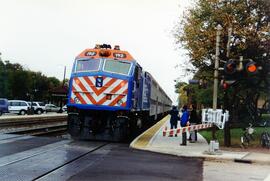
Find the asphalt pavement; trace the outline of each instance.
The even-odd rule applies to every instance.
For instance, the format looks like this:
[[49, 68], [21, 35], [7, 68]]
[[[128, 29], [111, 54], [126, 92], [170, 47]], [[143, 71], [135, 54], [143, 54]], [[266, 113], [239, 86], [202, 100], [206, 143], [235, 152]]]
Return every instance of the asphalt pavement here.
[[[192, 181], [196, 180], [198, 181], [203, 180], [203, 159], [185, 158], [178, 157], [171, 155], [160, 154], [137, 150], [132, 150], [126, 145], [121, 145], [119, 144], [113, 148], [107, 148], [111, 150], [107, 154], [103, 155], [100, 159], [75, 175], [67, 179], [70, 181], [81, 181], [86, 180], [105, 181], [138, 181], [142, 180], [149, 181], [180, 181], [178, 180]], [[99, 157], [98, 153], [95, 157]]]

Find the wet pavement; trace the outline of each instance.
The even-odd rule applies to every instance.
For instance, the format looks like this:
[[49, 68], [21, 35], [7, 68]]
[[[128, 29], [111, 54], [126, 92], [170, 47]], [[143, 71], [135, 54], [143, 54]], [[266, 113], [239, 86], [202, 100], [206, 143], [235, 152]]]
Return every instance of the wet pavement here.
[[113, 181], [117, 180], [124, 181], [128, 180], [131, 181], [145, 180], [150, 181], [158, 181], [165, 180], [163, 181], [178, 180], [202, 180], [202, 165], [203, 161], [200, 159], [182, 158], [173, 156], [134, 150], [130, 150], [127, 145], [118, 145], [110, 150], [103, 158], [86, 168], [79, 173], [73, 176], [68, 180], [72, 181], [83, 180], [91, 180], [100, 181], [104, 180]]
[[0, 181], [18, 181], [39, 180], [48, 181], [55, 180], [59, 181], [64, 180], [150, 180], [202, 180], [203, 159], [182, 158], [175, 156], [146, 152], [129, 148], [129, 144], [112, 143], [93, 141], [77, 141], [64, 139], [13, 135], [0, 134]]

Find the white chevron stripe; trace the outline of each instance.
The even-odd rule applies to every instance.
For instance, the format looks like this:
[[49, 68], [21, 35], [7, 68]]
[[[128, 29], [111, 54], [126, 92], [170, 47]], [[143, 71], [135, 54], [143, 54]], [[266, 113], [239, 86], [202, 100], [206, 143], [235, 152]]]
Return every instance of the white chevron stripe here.
[[[79, 93], [83, 99], [87, 104], [92, 104], [92, 103], [84, 93]], [[76, 91], [81, 92], [82, 92], [81, 88], [74, 82], [73, 81], [73, 85]]]
[[94, 92], [91, 87], [85, 80], [84, 78], [80, 77], [79, 79], [80, 81], [86, 89], [88, 92], [93, 93], [94, 93]]
[[87, 90], [88, 91], [93, 93], [91, 94], [93, 98], [96, 102], [98, 102], [104, 97], [106, 93], [109, 93], [117, 86], [123, 81], [119, 79], [109, 87], [102, 92], [104, 93], [101, 93], [98, 97], [92, 89], [87, 83], [84, 79], [80, 79], [80, 80], [84, 86]]
[[[112, 90], [124, 81], [120, 79], [118, 79], [110, 86], [106, 89], [98, 96], [95, 93], [83, 77], [78, 77], [79, 81], [80, 81], [89, 93], [90, 91], [93, 98], [96, 102], [99, 102], [104, 97], [106, 93], [111, 93]], [[108, 105], [112, 103], [118, 96], [119, 94], [123, 94], [125, 90], [129, 89], [128, 88], [128, 84], [127, 82], [124, 86], [112, 95], [112, 99], [107, 101], [102, 104], [104, 105]], [[92, 104], [92, 103], [85, 94], [86, 93], [80, 93], [81, 96], [87, 104]], [[83, 90], [77, 85], [75, 80], [73, 80], [73, 85], [76, 91], [80, 92]], [[113, 78], [111, 78], [108, 77], [104, 79], [103, 85], [104, 85], [109, 81]], [[89, 76], [91, 77], [87, 77], [93, 82], [91, 83], [95, 83], [95, 79], [93, 76]], [[127, 100], [127, 95], [126, 95], [120, 100], [122, 100], [124, 104]], [[76, 97], [74, 93], [72, 91], [72, 98], [74, 99]], [[115, 106], [120, 106], [116, 104]]]
[[113, 84], [104, 91], [104, 93], [109, 93], [123, 81], [124, 80], [118, 79], [113, 83]]
[[[123, 94], [123, 93], [127, 88], [128, 87], [126, 86], [123, 87], [127, 87], [125, 88], [126, 89], [122, 88], [118, 91], [117, 91], [115, 95], [113, 95], [111, 100], [108, 100], [102, 104], [104, 105], [108, 105], [114, 101], [119, 95], [119, 94]], [[121, 99], [123, 102], [123, 103], [127, 101], [127, 95], [126, 95]]]

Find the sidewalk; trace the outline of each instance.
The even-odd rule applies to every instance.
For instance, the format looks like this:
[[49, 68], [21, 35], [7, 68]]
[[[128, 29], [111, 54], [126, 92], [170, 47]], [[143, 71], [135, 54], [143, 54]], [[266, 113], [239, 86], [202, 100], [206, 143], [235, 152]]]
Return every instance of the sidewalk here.
[[180, 134], [176, 137], [163, 137], [162, 132], [165, 126], [170, 127], [169, 120], [169, 116], [167, 116], [150, 128], [135, 139], [130, 145], [131, 148], [150, 151], [186, 157], [194, 157], [203, 158], [207, 160], [220, 161], [233, 161], [250, 163], [265, 164], [270, 165], [270, 150], [268, 154], [261, 153], [241, 152], [229, 151], [219, 150], [219, 154], [211, 155], [207, 153], [209, 146], [206, 140], [198, 133], [198, 141], [194, 143], [189, 143], [187, 140], [187, 146], [179, 146], [182, 141], [182, 135]]

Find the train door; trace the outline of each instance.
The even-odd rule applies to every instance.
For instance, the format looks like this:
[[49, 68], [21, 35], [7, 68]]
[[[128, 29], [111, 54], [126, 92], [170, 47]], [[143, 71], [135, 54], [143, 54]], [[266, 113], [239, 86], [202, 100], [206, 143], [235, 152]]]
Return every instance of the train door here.
[[142, 73], [142, 69], [139, 65], [138, 63], [135, 68], [134, 79], [133, 94], [134, 92], [133, 106], [135, 109], [140, 110], [142, 106], [142, 94], [143, 84]]

